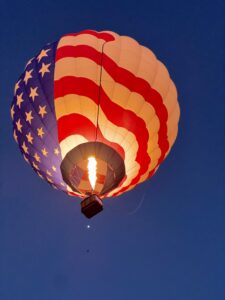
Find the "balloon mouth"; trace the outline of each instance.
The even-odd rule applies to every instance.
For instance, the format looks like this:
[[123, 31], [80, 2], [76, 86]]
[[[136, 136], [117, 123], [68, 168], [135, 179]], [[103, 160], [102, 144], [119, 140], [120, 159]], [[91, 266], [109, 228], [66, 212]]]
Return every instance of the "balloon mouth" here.
[[67, 153], [62, 162], [60, 167], [63, 179], [68, 186], [74, 191], [80, 194], [82, 197], [94, 194], [101, 196], [111, 191], [117, 187], [123, 179], [125, 175], [125, 166], [124, 161], [117, 151], [105, 144], [100, 142], [87, 142], [89, 143], [84, 143], [77, 146]]

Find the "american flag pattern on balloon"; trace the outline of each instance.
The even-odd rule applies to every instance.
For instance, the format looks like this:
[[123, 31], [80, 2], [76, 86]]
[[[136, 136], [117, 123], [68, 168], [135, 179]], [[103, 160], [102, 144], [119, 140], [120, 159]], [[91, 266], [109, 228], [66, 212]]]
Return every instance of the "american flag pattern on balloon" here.
[[14, 99], [11, 109], [11, 114], [13, 121], [14, 136], [26, 161], [30, 164], [37, 174], [48, 182], [54, 187], [70, 194], [76, 195], [63, 181], [60, 169], [61, 162], [68, 152], [78, 145], [95, 139], [108, 145], [118, 152], [124, 160], [126, 175], [120, 185], [104, 196], [117, 196], [133, 188], [138, 184], [151, 177], [168, 154], [177, 136], [180, 111], [177, 96], [176, 88], [166, 68], [149, 49], [137, 43], [134, 39], [108, 31], [102, 32], [87, 30], [79, 33], [65, 35], [55, 43], [49, 44], [40, 51], [37, 56], [30, 60], [15, 87]]

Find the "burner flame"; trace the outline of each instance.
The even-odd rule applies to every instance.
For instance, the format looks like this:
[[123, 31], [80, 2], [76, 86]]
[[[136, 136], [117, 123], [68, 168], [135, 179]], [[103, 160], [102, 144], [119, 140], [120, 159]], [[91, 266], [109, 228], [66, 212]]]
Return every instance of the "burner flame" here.
[[97, 176], [97, 162], [95, 158], [96, 157], [89, 157], [88, 160], [88, 175], [89, 181], [93, 190], [94, 190], [96, 184]]

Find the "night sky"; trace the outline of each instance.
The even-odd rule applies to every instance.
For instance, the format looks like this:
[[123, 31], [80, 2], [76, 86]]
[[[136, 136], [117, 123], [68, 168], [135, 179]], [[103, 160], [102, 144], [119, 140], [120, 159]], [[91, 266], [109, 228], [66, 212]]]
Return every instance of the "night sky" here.
[[[1, 99], [0, 120], [0, 300], [84, 300], [88, 299], [121, 300], [151, 299], [156, 300], [225, 300], [225, 109], [225, 4], [224, 0], [204, 1], [125, 1], [79, 0], [18, 1], [0, 0], [0, 95]], [[47, 43], [57, 40], [62, 34], [79, 31], [84, 29], [109, 30], [135, 38], [142, 44], [150, 48], [167, 67], [177, 87], [181, 112], [178, 138], [170, 154], [154, 177], [123, 196], [105, 201], [104, 212], [89, 220], [80, 214], [80, 200], [53, 189], [36, 175], [22, 157], [12, 135], [12, 126], [9, 112], [16, 80], [23, 71], [25, 63]]]

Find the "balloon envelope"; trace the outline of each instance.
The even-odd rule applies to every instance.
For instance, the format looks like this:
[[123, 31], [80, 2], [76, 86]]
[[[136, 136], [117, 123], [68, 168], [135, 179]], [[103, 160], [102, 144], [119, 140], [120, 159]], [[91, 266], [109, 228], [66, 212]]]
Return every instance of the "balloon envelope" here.
[[[88, 194], [95, 193], [105, 197], [116, 196], [130, 190], [140, 183], [151, 177], [168, 154], [176, 139], [180, 114], [176, 88], [166, 68], [149, 49], [141, 45], [132, 38], [107, 31], [101, 32], [87, 30], [77, 33], [64, 35], [57, 42], [48, 44], [34, 57], [27, 64], [25, 70], [16, 83], [14, 97], [11, 109], [11, 114], [13, 122], [14, 136], [25, 159], [39, 176], [48, 182], [55, 188], [59, 189], [71, 195], [84, 196]], [[96, 183], [93, 191], [88, 175], [88, 160], [89, 156], [95, 156], [97, 163]]]

